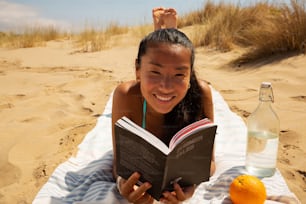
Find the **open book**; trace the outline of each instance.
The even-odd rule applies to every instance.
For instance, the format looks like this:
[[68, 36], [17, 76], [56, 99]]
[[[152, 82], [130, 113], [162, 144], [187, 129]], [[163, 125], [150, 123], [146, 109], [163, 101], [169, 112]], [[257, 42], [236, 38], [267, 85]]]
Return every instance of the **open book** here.
[[153, 185], [147, 192], [158, 201], [162, 195], [162, 191], [173, 191], [173, 183], [176, 182], [182, 187], [190, 186], [196, 184], [209, 180], [212, 155], [215, 135], [217, 126], [207, 119], [200, 120], [189, 125], [177, 132], [172, 138], [168, 147], [161, 140], [126, 117], [123, 117], [115, 123], [116, 155], [116, 160], [117, 174], [125, 179], [129, 178], [132, 173], [137, 172], [141, 173], [140, 184], [147, 181]]

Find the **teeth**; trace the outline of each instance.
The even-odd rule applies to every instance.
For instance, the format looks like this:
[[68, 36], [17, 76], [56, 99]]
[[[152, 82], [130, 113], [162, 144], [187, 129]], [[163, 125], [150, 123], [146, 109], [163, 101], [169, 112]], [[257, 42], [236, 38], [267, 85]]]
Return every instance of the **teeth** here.
[[164, 101], [168, 101], [172, 99], [172, 97], [165, 97], [156, 95], [156, 97], [160, 100]]

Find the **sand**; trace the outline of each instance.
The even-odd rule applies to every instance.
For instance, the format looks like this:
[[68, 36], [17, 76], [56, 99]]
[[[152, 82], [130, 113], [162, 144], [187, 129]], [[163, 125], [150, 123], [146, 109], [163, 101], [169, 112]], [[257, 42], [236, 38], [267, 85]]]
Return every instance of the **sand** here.
[[[45, 47], [39, 47], [23, 49], [0, 49], [0, 126], [1, 130], [0, 141], [0, 203], [31, 203], [39, 190], [49, 177], [57, 166], [76, 153], [78, 145], [84, 137], [95, 125], [99, 116], [102, 112], [111, 92], [119, 82], [134, 78], [134, 61], [137, 51], [138, 38], [124, 35], [121, 39], [123, 43], [118, 43], [110, 48], [99, 52], [89, 53], [78, 52], [71, 40], [64, 40], [48, 42]], [[305, 159], [306, 133], [306, 55], [301, 55], [275, 58], [271, 60], [262, 60], [246, 67], [229, 68], [226, 64], [240, 55], [244, 51], [238, 48], [228, 53], [223, 53], [202, 48], [196, 51], [196, 68], [200, 78], [205, 79], [211, 83], [213, 87], [219, 91], [228, 103], [231, 109], [245, 119], [257, 107], [259, 86], [262, 81], [272, 81], [275, 99], [274, 108], [280, 118], [281, 124], [281, 129], [278, 162], [278, 166], [289, 187], [303, 203], [306, 203], [306, 164]]]

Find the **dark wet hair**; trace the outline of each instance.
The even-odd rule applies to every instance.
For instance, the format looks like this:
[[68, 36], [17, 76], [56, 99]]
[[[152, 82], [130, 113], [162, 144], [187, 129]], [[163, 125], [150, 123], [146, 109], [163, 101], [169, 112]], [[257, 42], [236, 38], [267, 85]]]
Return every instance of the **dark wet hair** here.
[[140, 65], [141, 59], [141, 57], [146, 54], [146, 49], [147, 51], [148, 44], [165, 43], [174, 44], [178, 44], [183, 46], [187, 48], [191, 51], [191, 60], [190, 58], [191, 65], [191, 69], [193, 69], [195, 55], [194, 50], [193, 44], [192, 43], [184, 33], [176, 29], [171, 28], [173, 29], [160, 29], [151, 33], [144, 38], [140, 43], [137, 57], [137, 61]]
[[167, 137], [163, 139], [167, 145], [171, 139], [171, 136], [180, 129], [187, 125], [204, 117], [203, 109], [202, 104], [202, 92], [195, 73], [194, 68], [194, 63], [195, 55], [194, 48], [192, 43], [186, 35], [182, 32], [176, 29], [160, 29], [153, 32], [148, 35], [140, 42], [136, 63], [138, 63], [138, 68], [140, 67], [141, 61], [141, 57], [146, 54], [148, 47], [155, 45], [158, 43], [163, 43], [176, 44], [181, 45], [189, 49], [191, 54], [190, 59], [191, 74], [190, 75], [190, 87], [187, 92], [185, 96], [181, 102], [175, 106], [173, 110], [165, 116], [165, 126], [167, 130]]

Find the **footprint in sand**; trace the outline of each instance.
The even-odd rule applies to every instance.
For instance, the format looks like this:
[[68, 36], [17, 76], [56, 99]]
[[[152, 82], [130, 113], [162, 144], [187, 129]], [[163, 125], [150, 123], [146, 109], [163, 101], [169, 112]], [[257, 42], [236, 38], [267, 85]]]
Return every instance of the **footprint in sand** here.
[[74, 143], [75, 141], [74, 136], [75, 138], [76, 134], [72, 134], [72, 135], [69, 134], [64, 137], [60, 139], [59, 145], [64, 145], [66, 146]]
[[47, 170], [47, 165], [43, 162], [41, 162], [33, 171], [32, 173], [33, 177], [34, 178], [36, 182], [36, 186], [40, 186], [47, 181], [48, 177]]
[[21, 170], [17, 167], [7, 161], [0, 161], [0, 173], [1, 177], [0, 182], [0, 188], [7, 186], [14, 183], [18, 182], [21, 176]]
[[85, 96], [82, 94], [78, 94], [74, 95], [74, 98], [77, 100], [81, 100], [85, 99]]
[[237, 92], [234, 90], [220, 90], [221, 93], [228, 94], [232, 94]]
[[23, 98], [27, 95], [23, 94], [16, 94], [16, 96], [15, 94], [16, 98], [21, 99], [19, 98]]
[[39, 117], [30, 117], [28, 118], [23, 119], [19, 122], [27, 123], [36, 121], [40, 121], [43, 119]]
[[82, 111], [86, 114], [90, 114], [94, 112], [91, 108], [86, 107], [82, 107]]
[[244, 117], [247, 118], [251, 113], [245, 110], [241, 109], [234, 105], [229, 107], [231, 108], [230, 109], [235, 112]]
[[256, 89], [250, 88], [245, 90], [247, 90], [247, 92], [256, 92], [257, 94], [258, 90]]
[[[81, 110], [85, 115], [94, 113], [95, 112], [91, 109], [93, 108], [87, 107], [84, 105], [80, 107]], [[85, 98], [86, 100], [86, 97], [82, 94], [78, 94], [73, 97], [78, 101], [84, 101]], [[95, 103], [93, 102], [87, 102], [87, 106], [95, 106]]]
[[[240, 93], [242, 92], [238, 90], [226, 89], [224, 90], [220, 90], [221, 93], [228, 94]], [[250, 88], [249, 88], [244, 91], [249, 92], [256, 92], [257, 94], [258, 90]]]
[[21, 176], [21, 170], [16, 166], [11, 163], [10, 162], [8, 158], [9, 158], [9, 153], [12, 147], [15, 145], [14, 138], [10, 141], [6, 141], [5, 138], [0, 138], [2, 139], [0, 145], [0, 188], [18, 182]]
[[292, 144], [292, 141], [298, 141], [299, 139], [297, 133], [295, 131], [288, 129], [284, 130], [281, 130], [280, 133], [280, 142], [286, 145], [284, 147], [287, 149], [294, 146], [296, 147], [296, 145]]
[[46, 177], [47, 176], [46, 169], [47, 165], [43, 162], [39, 164], [38, 167], [35, 168], [33, 172], [33, 177], [37, 180], [43, 177]]
[[306, 102], [306, 96], [300, 95], [301, 96], [296, 96], [290, 97], [293, 99], [297, 101], [299, 101]]
[[9, 109], [14, 107], [15, 106], [11, 103], [6, 103], [4, 104], [0, 104], [0, 110], [5, 109]]
[[302, 176], [304, 181], [306, 181], [306, 171], [298, 170], [296, 171]]

